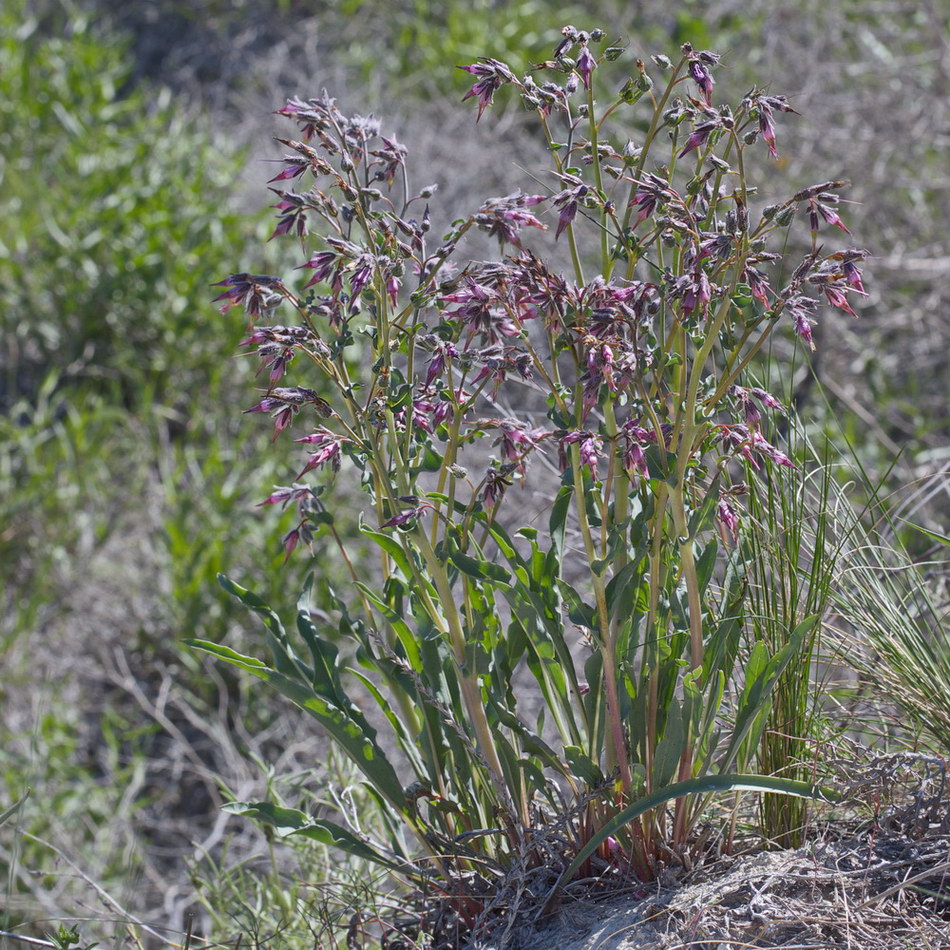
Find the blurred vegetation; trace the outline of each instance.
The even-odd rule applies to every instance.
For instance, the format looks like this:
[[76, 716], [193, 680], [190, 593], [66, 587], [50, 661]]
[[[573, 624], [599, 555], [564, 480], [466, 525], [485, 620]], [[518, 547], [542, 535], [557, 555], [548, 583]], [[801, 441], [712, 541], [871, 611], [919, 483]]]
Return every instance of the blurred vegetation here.
[[245, 154], [193, 128], [193, 117], [163, 89], [130, 91], [131, 69], [125, 44], [96, 34], [85, 17], [72, 17], [50, 36], [28, 12], [31, 5], [15, 0], [4, 5], [0, 55], [0, 141], [2, 145], [2, 191], [0, 195], [0, 324], [3, 373], [0, 394], [7, 408], [20, 396], [31, 400], [54, 373], [60, 386], [84, 384], [84, 391], [119, 392], [129, 409], [157, 404], [184, 409], [195, 393], [215, 386], [224, 368], [219, 337], [198, 304], [224, 264], [224, 248], [240, 242], [245, 224], [229, 208], [229, 188], [246, 160]]
[[[281, 755], [305, 769], [313, 766], [313, 746], [243, 682], [178, 649], [183, 636], [235, 640], [247, 623], [243, 608], [218, 590], [214, 574], [250, 575], [264, 600], [287, 604], [301, 587], [300, 567], [282, 566], [277, 516], [252, 510], [289, 471], [266, 451], [269, 427], [236, 411], [253, 401], [253, 369], [230, 356], [243, 328], [209, 304], [209, 284], [259, 256], [268, 223], [238, 212], [252, 138], [259, 150], [265, 114], [285, 95], [307, 95], [337, 76], [348, 76], [366, 111], [396, 105], [407, 115], [424, 101], [434, 130], [467, 81], [453, 66], [484, 55], [516, 61], [546, 57], [563, 22], [599, 26], [646, 54], [686, 42], [725, 53], [722, 83], [739, 94], [765, 69], [777, 91], [807, 99], [808, 139], [790, 121], [781, 131], [782, 181], [812, 184], [815, 168], [834, 167], [856, 181], [848, 223], [873, 252], [871, 297], [858, 323], [828, 320], [816, 370], [832, 401], [825, 406], [805, 367], [795, 363], [795, 389], [812, 423], [847, 437], [869, 472], [905, 486], [896, 512], [942, 530], [950, 504], [944, 471], [950, 466], [948, 249], [946, 241], [950, 26], [936, 1], [895, 10], [882, 0], [806, 0], [793, 8], [763, 2], [630, 5], [610, 0], [555, 5], [541, 0], [161, 0], [116, 5], [100, 0], [6, 0], [0, 7], [0, 661], [0, 813], [31, 784], [34, 794], [0, 831], [0, 929], [25, 918], [78, 912], [89, 890], [69, 891], [54, 853], [25, 831], [77, 858], [98, 883], [175, 927], [194, 903], [182, 856], [199, 837], [208, 848], [192, 852], [209, 922], [227, 928], [226, 903], [244, 893], [234, 930], [283, 925], [288, 908], [274, 905], [287, 877], [243, 874], [260, 839], [239, 840], [223, 852], [214, 771], [231, 785], [262, 782], [249, 753]], [[314, 778], [308, 773], [284, 796], [295, 807]], [[906, 540], [920, 555], [924, 536], [909, 530]], [[259, 175], [247, 205], [260, 207]], [[302, 932], [285, 945], [307, 945]]]
[[[25, 873], [56, 860], [44, 841], [91, 856], [88, 872], [104, 886], [131, 886], [154, 831], [136, 817], [146, 808], [157, 823], [196, 811], [193, 778], [169, 789], [160, 757], [171, 727], [181, 727], [189, 712], [211, 718], [221, 707], [259, 733], [277, 715], [262, 707], [250, 709], [239, 684], [213, 676], [177, 641], [199, 629], [221, 638], [235, 611], [217, 592], [216, 572], [252, 564], [275, 592], [287, 581], [273, 519], [250, 514], [279, 476], [263, 459], [268, 434], [235, 411], [253, 388], [252, 367], [230, 357], [244, 327], [224, 320], [207, 301], [261, 221], [235, 212], [233, 187], [248, 159], [243, 149], [212, 134], [212, 121], [181, 106], [167, 89], [135, 84], [128, 43], [66, 5], [46, 4], [41, 22], [28, 0], [12, 0], [0, 9], [0, 612], [0, 650], [5, 668], [0, 692], [0, 801], [13, 800], [30, 784], [34, 793], [17, 817], [17, 830], [41, 839], [0, 840], [0, 880], [10, 892], [5, 914], [18, 907], [18, 891], [59, 893], [61, 888]], [[172, 670], [183, 698], [164, 725], [137, 700], [137, 689], [148, 695], [164, 670]], [[104, 827], [112, 827], [114, 842], [104, 845]]]

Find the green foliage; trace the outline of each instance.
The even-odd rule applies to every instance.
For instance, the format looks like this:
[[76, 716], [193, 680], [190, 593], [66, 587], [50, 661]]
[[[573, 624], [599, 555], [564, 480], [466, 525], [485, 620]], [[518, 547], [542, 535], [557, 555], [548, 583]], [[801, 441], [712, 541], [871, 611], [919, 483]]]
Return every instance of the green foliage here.
[[[143, 683], [172, 669], [192, 714], [205, 716], [219, 705], [221, 685], [178, 640], [198, 628], [212, 639], [234, 630], [237, 607], [211, 593], [215, 574], [252, 564], [271, 596], [293, 571], [281, 568], [280, 548], [247, 513], [272, 488], [273, 474], [238, 419], [222, 417], [221, 400], [249, 379], [245, 363], [221, 359], [221, 322], [206, 310], [210, 284], [226, 271], [225, 258], [253, 227], [227, 210], [242, 157], [234, 146], [219, 143], [163, 91], [135, 85], [126, 39], [100, 33], [67, 3], [35, 4], [15, 0], [0, 9], [0, 611], [1, 707], [21, 713], [0, 718], [0, 799], [5, 805], [33, 784], [33, 796], [5, 826], [0, 876], [11, 892], [5, 907], [28, 906], [34, 871], [50, 865], [48, 842], [64, 842], [90, 857], [84, 867], [101, 885], [120, 894], [139, 868], [139, 845], [159, 830], [136, 822], [157, 791], [142, 781], [161, 726], [132, 698], [94, 675], [93, 656], [126, 657]], [[231, 711], [255, 731], [273, 719], [268, 709], [246, 709], [239, 685], [230, 693]], [[75, 909], [69, 884], [43, 880], [52, 900]], [[158, 799], [174, 799], [178, 789], [160, 789]], [[110, 846], [96, 834], [109, 826]], [[66, 689], [79, 706], [61, 701]]]
[[[376, 0], [342, 0], [339, 11], [344, 17], [359, 21], [363, 26], [349, 45], [348, 58], [370, 78], [381, 69], [424, 90], [432, 85], [432, 79], [438, 76], [442, 89], [446, 80], [464, 89], [464, 83], [452, 66], [486, 55], [517, 61], [527, 55], [541, 58], [555, 24], [549, 6], [541, 0], [517, 0], [503, 4], [492, 0], [473, 0], [469, 2], [426, 0], [401, 0], [392, 4]], [[583, 3], [574, 3], [558, 8], [557, 22], [566, 22], [583, 16]], [[346, 30], [345, 19], [340, 28]]]
[[118, 390], [128, 405], [142, 406], [155, 400], [181, 408], [222, 375], [217, 335], [195, 303], [222, 270], [221, 247], [241, 240], [236, 217], [228, 210], [229, 192], [242, 159], [174, 105], [168, 92], [129, 87], [132, 77], [125, 42], [97, 35], [88, 20], [57, 9], [41, 29], [26, 0], [12, 0], [0, 12], [0, 300], [0, 335], [2, 339], [0, 402], [8, 406], [17, 396], [34, 397], [51, 371], [61, 385], [81, 381], [100, 391]]

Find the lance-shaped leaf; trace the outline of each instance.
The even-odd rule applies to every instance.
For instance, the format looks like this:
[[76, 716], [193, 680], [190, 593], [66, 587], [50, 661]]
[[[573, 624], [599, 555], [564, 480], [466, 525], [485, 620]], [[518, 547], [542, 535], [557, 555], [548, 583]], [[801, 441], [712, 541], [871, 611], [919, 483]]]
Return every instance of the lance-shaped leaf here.
[[272, 686], [319, 722], [339, 746], [356, 764], [366, 777], [397, 810], [405, 813], [406, 803], [404, 791], [393, 767], [375, 740], [375, 732], [368, 727], [360, 714], [358, 722], [354, 718], [355, 707], [341, 708], [328, 699], [315, 693], [313, 689], [285, 676], [259, 659], [243, 655], [221, 645], [201, 640], [186, 640], [187, 644], [255, 675]]
[[780, 778], [738, 774], [720, 774], [695, 778], [673, 784], [635, 801], [600, 828], [579, 851], [572, 862], [561, 874], [552, 893], [552, 899], [563, 883], [570, 880], [583, 864], [607, 838], [613, 835], [626, 824], [648, 811], [666, 802], [689, 795], [725, 791], [762, 791], [820, 800], [833, 800], [834, 794], [826, 789], [804, 782]]
[[385, 856], [348, 830], [333, 822], [323, 819], [315, 819], [298, 810], [279, 806], [268, 802], [231, 802], [223, 806], [224, 811], [232, 814], [256, 819], [273, 827], [279, 837], [302, 836], [345, 851], [356, 856], [379, 864], [392, 870], [405, 871], [406, 866], [393, 858]]

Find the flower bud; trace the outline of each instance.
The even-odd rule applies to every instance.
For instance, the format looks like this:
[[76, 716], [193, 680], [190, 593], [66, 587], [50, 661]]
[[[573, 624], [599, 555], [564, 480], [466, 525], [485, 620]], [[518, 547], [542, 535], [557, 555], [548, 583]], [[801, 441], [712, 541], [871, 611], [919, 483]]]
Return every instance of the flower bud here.
[[788, 206], [780, 211], [780, 212], [776, 217], [776, 222], [779, 226], [784, 227], [790, 224], [795, 214], [795, 208], [792, 206]]
[[651, 58], [654, 63], [662, 69], [671, 69], [673, 65], [672, 61], [666, 56], [662, 54], [654, 54]]

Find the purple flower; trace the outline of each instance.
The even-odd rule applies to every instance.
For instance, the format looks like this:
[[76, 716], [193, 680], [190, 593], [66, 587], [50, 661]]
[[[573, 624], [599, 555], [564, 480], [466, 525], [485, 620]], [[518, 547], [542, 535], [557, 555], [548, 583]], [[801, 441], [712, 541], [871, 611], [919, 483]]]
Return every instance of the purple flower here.
[[402, 527], [419, 518], [423, 512], [434, 507], [429, 503], [425, 502], [414, 506], [394, 516], [382, 524], [380, 528]]
[[641, 180], [633, 182], [638, 186], [638, 190], [630, 204], [638, 208], [636, 220], [637, 224], [654, 214], [658, 203], [661, 199], [666, 201], [677, 197], [675, 192], [671, 190], [665, 179], [650, 173], [646, 173]]
[[463, 97], [463, 101], [476, 96], [479, 102], [477, 121], [479, 121], [485, 109], [492, 104], [494, 94], [502, 85], [515, 82], [515, 78], [511, 71], [504, 63], [490, 58], [481, 58], [476, 64], [456, 67], [475, 76], [479, 79]]
[[768, 408], [777, 410], [784, 411], [784, 407], [781, 402], [765, 390], [758, 387], [754, 387], [750, 390], [752, 395]]
[[301, 498], [313, 495], [313, 491], [310, 487], [297, 484], [290, 487], [275, 487], [275, 491], [266, 499], [257, 505], [260, 507], [277, 504], [280, 504], [282, 508], [286, 508], [288, 504]]
[[494, 382], [494, 392], [506, 380], [508, 373], [515, 371], [524, 380], [532, 379], [532, 363], [530, 355], [514, 347], [504, 347], [497, 343], [479, 352], [476, 357], [484, 365], [472, 381], [473, 385], [490, 376]]
[[817, 308], [817, 302], [811, 297], [804, 295], [795, 295], [786, 300], [785, 307], [793, 319], [794, 332], [814, 351], [815, 347], [812, 334], [812, 329], [816, 322], [811, 317]]
[[847, 284], [859, 294], [866, 295], [861, 273], [855, 262], [865, 260], [869, 255], [869, 251], [853, 248], [836, 252], [829, 256], [829, 261], [839, 262], [842, 274]]
[[702, 92], [707, 105], [711, 105], [714, 82], [708, 66], [717, 64], [720, 58], [716, 53], [705, 52], [693, 55], [688, 65], [688, 71], [690, 76]]
[[486, 473], [484, 480], [482, 492], [482, 505], [489, 510], [493, 509], [503, 496], [506, 491], [512, 484], [510, 476], [513, 470], [512, 465], [503, 465], [490, 468]]
[[755, 428], [761, 420], [761, 414], [752, 401], [753, 397], [766, 407], [770, 409], [784, 411], [784, 407], [779, 400], [763, 389], [756, 387], [751, 389], [738, 385], [733, 385], [729, 393], [737, 398], [744, 411], [746, 425]]
[[306, 158], [299, 156], [285, 156], [281, 161], [288, 166], [267, 182], [269, 184], [274, 182], [290, 180], [300, 177], [306, 172], [310, 165]]
[[833, 306], [847, 313], [856, 318], [859, 316], [851, 307], [844, 292], [839, 288], [832, 285], [828, 285], [823, 288], [824, 292], [829, 303]]
[[636, 422], [632, 420], [625, 423], [622, 430], [626, 440], [626, 448], [623, 459], [624, 467], [628, 474], [634, 487], [638, 485], [640, 477], [649, 478], [649, 472], [644, 447], [656, 441], [655, 436]]
[[717, 518], [720, 522], [722, 535], [724, 543], [730, 536], [734, 544], [738, 542], [738, 531], [739, 521], [738, 516], [733, 507], [726, 501], [720, 500], [717, 505]]
[[503, 243], [509, 243], [521, 248], [521, 228], [528, 226], [546, 230], [546, 226], [534, 215], [524, 210], [547, 200], [545, 195], [527, 195], [517, 192], [506, 196], [488, 199], [484, 202], [475, 216], [475, 222], [480, 229], [498, 238]]
[[405, 165], [406, 156], [408, 151], [406, 147], [394, 140], [384, 136], [380, 136], [384, 146], [369, 153], [380, 161], [374, 164], [381, 164], [382, 168], [376, 173], [376, 179], [385, 181], [390, 187], [394, 180], [396, 172], [399, 168]]
[[678, 155], [678, 158], [682, 158], [691, 151], [702, 146], [712, 132], [721, 127], [721, 119], [713, 119], [715, 120], [706, 121], [695, 127], [685, 146]]
[[260, 316], [264, 310], [271, 309], [281, 302], [285, 293], [282, 281], [279, 277], [242, 273], [232, 275], [224, 280], [217, 282], [211, 286], [228, 288], [211, 302], [226, 301], [219, 309], [223, 314], [232, 306], [243, 305], [248, 315], [252, 317]]
[[390, 275], [386, 282], [386, 292], [390, 300], [391, 306], [395, 309], [398, 305], [398, 301], [399, 291], [402, 285], [400, 278], [394, 275]]
[[459, 352], [455, 345], [434, 336], [430, 336], [421, 341], [426, 345], [432, 347], [433, 356], [428, 365], [425, 387], [429, 387], [439, 379], [450, 361], [455, 359], [459, 356]]
[[747, 265], [744, 274], [744, 280], [748, 284], [754, 298], [758, 299], [764, 306], [768, 306], [768, 294], [772, 292], [771, 286], [763, 273], [752, 265]]
[[826, 200], [809, 199], [809, 218], [811, 231], [816, 234], [820, 228], [819, 217], [829, 224], [836, 226], [850, 235], [850, 230], [846, 227], [837, 213], [827, 202], [832, 201], [837, 202], [838, 198], [834, 195], [821, 195]]
[[243, 412], [248, 413], [272, 413], [275, 420], [275, 436], [288, 427], [295, 414], [306, 404], [312, 404], [320, 415], [326, 418], [333, 414], [329, 404], [313, 390], [302, 387], [279, 387], [271, 390], [262, 401]]
[[300, 439], [295, 439], [294, 442], [317, 446], [317, 451], [310, 455], [304, 468], [297, 477], [299, 479], [305, 474], [329, 463], [333, 471], [339, 471], [341, 447], [344, 442], [350, 442], [347, 438], [337, 435], [326, 429], [322, 428], [309, 435]]
[[289, 233], [294, 230], [301, 239], [307, 235], [308, 231], [306, 216], [308, 208], [307, 199], [292, 192], [287, 192], [271, 189], [281, 200], [273, 207], [281, 213], [277, 226], [268, 240]]
[[333, 123], [342, 121], [343, 117], [334, 104], [334, 100], [324, 91], [321, 97], [304, 101], [296, 97], [289, 100], [285, 106], [275, 112], [275, 114], [297, 119], [303, 138], [308, 142], [314, 135], [318, 135], [332, 127]]
[[590, 52], [586, 42], [581, 48], [576, 61], [576, 67], [577, 71], [580, 75], [586, 89], [590, 90], [591, 82], [591, 76], [597, 64]]
[[258, 346], [258, 355], [262, 361], [261, 369], [268, 366], [271, 368], [269, 375], [270, 384], [273, 384], [282, 378], [295, 354], [292, 346], [288, 347], [275, 343], [269, 343]]
[[723, 425], [720, 430], [720, 441], [730, 450], [736, 452], [746, 459], [755, 468], [759, 467], [757, 462], [751, 451], [752, 435], [749, 429], [744, 425]]
[[743, 101], [743, 105], [756, 110], [758, 114], [759, 133], [766, 144], [771, 157], [777, 158], [776, 135], [773, 119], [773, 110], [796, 113], [794, 109], [789, 105], [785, 96], [760, 95], [754, 90]]
[[603, 440], [598, 434], [585, 430], [578, 430], [559, 436], [557, 440], [561, 451], [561, 469], [566, 469], [568, 464], [564, 447], [569, 444], [578, 443], [581, 465], [588, 468], [593, 478], [597, 479], [597, 465], [603, 453]]
[[306, 262], [296, 269], [310, 269], [314, 271], [313, 276], [303, 288], [306, 289], [325, 280], [333, 272], [338, 260], [337, 254], [333, 251], [323, 251], [315, 254]]
[[589, 186], [578, 177], [571, 174], [562, 174], [558, 176], [564, 183], [570, 186], [552, 197], [552, 203], [561, 209], [556, 230], [556, 238], [560, 236], [573, 221], [576, 216], [580, 203], [590, 192]]
[[497, 429], [501, 433], [494, 444], [500, 445], [502, 458], [513, 465], [511, 471], [518, 471], [521, 475], [525, 474], [527, 457], [531, 452], [540, 447], [543, 440], [552, 434], [542, 428], [529, 429], [525, 423], [510, 419], [484, 419], [469, 423], [480, 430]]
[[752, 433], [752, 443], [755, 450], [780, 466], [788, 467], [794, 469], [798, 467], [783, 453], [774, 446], [769, 443], [758, 431]]
[[286, 534], [282, 540], [282, 545], [285, 551], [285, 557], [284, 562], [285, 564], [300, 542], [301, 536], [301, 527], [299, 526]]

